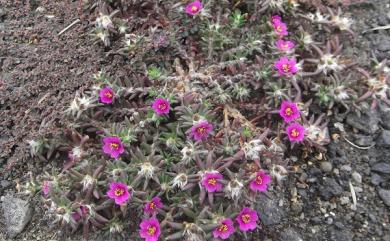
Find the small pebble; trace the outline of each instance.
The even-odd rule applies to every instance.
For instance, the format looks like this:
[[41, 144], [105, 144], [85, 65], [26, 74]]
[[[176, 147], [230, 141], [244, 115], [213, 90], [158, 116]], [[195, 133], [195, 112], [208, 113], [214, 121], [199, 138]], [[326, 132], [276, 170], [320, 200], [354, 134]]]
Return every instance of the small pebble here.
[[352, 177], [355, 182], [360, 184], [361, 182], [362, 184], [362, 176], [357, 172], [353, 172], [352, 175]]
[[328, 162], [322, 162], [321, 165], [321, 170], [327, 173], [331, 172], [333, 168], [332, 163]]

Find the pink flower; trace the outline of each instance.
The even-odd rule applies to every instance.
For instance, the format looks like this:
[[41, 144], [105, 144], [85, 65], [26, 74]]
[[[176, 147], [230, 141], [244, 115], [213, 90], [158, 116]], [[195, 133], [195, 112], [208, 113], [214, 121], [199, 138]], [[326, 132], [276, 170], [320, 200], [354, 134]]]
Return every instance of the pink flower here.
[[276, 23], [281, 23], [282, 21], [282, 19], [280, 15], [274, 15], [271, 17], [271, 21], [273, 25], [278, 24]]
[[194, 138], [196, 141], [200, 141], [207, 138], [210, 133], [213, 129], [213, 125], [209, 123], [205, 120], [202, 121], [194, 125], [191, 129], [190, 137]]
[[100, 98], [100, 101], [105, 104], [111, 104], [113, 102], [114, 96], [115, 95], [112, 89], [108, 87], [106, 87], [101, 90], [100, 90], [99, 94]]
[[148, 214], [155, 214], [157, 211], [157, 209], [161, 209], [163, 206], [163, 205], [160, 198], [158, 197], [153, 197], [152, 200], [146, 203], [144, 208], [144, 212]]
[[214, 229], [213, 234], [214, 238], [218, 238], [225, 239], [229, 238], [234, 232], [235, 230], [234, 231], [233, 221], [230, 219], [225, 219], [220, 222], [220, 226]]
[[288, 57], [281, 57], [274, 65], [274, 67], [278, 70], [279, 76], [284, 76], [288, 77], [293, 75], [297, 73], [298, 71], [298, 69], [297, 64], [295, 59], [288, 59]]
[[279, 113], [282, 118], [283, 118], [285, 122], [290, 122], [300, 117], [300, 112], [296, 103], [285, 101], [283, 101], [281, 105]]
[[237, 223], [238, 222], [240, 230], [245, 232], [246, 231], [255, 229], [257, 225], [256, 223], [258, 219], [258, 216], [256, 211], [246, 207], [245, 208], [244, 207], [236, 218]]
[[203, 6], [201, 2], [197, 0], [193, 2], [188, 4], [185, 9], [186, 13], [190, 15], [195, 15], [199, 13], [203, 8]]
[[118, 159], [118, 158], [124, 151], [124, 147], [122, 143], [120, 138], [116, 137], [104, 137], [103, 140], [103, 152], [110, 155], [112, 159], [113, 158]]
[[305, 132], [305, 128], [301, 125], [297, 123], [293, 123], [287, 127], [286, 130], [288, 136], [290, 140], [290, 141], [295, 142], [301, 142], [304, 138]]
[[108, 191], [107, 194], [110, 199], [114, 199], [116, 204], [120, 205], [126, 202], [130, 197], [128, 187], [126, 184], [118, 182], [112, 182]]
[[44, 181], [42, 186], [42, 190], [44, 197], [47, 197], [50, 191], [50, 182], [48, 181]]
[[170, 104], [168, 100], [160, 98], [158, 98], [153, 102], [152, 107], [156, 113], [156, 114], [161, 115], [168, 114], [170, 110]]
[[204, 175], [204, 176], [201, 183], [204, 188], [209, 192], [214, 192], [219, 191], [223, 188], [222, 183], [219, 181], [223, 179], [223, 177], [220, 173], [216, 172], [210, 172], [205, 174]]
[[277, 36], [280, 38], [284, 36], [287, 36], [288, 34], [287, 27], [285, 23], [280, 21], [275, 21], [274, 25], [273, 23], [274, 30]]
[[268, 184], [271, 182], [271, 177], [264, 172], [262, 171], [260, 171], [256, 173], [256, 177], [255, 179], [251, 181], [249, 186], [251, 190], [256, 191], [265, 192], [267, 189]]
[[144, 238], [145, 240], [146, 241], [157, 241], [161, 233], [160, 229], [160, 225], [157, 219], [156, 218], [153, 218], [149, 219], [143, 219], [140, 225], [140, 231], [139, 231], [141, 238]]
[[292, 41], [279, 39], [278, 41], [277, 39], [276, 46], [280, 51], [284, 52], [288, 52], [292, 50], [295, 46], [294, 42]]

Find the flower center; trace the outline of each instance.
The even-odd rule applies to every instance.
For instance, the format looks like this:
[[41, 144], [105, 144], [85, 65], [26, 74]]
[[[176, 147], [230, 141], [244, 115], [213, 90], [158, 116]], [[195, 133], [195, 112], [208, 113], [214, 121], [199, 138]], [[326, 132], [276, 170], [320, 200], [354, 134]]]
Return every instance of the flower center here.
[[256, 179], [256, 183], [260, 185], [261, 185], [263, 181], [261, 176], [257, 176]]
[[286, 43], [287, 44], [282, 44], [282, 48], [286, 50], [289, 49], [289, 45]]
[[293, 113], [292, 109], [289, 107], [288, 106], [285, 110], [285, 114], [288, 116], [291, 116]]
[[119, 144], [115, 143], [110, 143], [110, 148], [113, 150], [118, 150], [119, 148]]
[[204, 134], [206, 130], [204, 127], [199, 127], [198, 129], [197, 127], [197, 132], [200, 134]]
[[104, 93], [104, 97], [105, 96], [111, 99], [113, 96], [111, 93], [111, 92], [108, 91]]
[[167, 105], [163, 103], [161, 104], [160, 105], [159, 103], [158, 108], [163, 111], [167, 109]]
[[114, 193], [116, 197], [117, 196], [118, 197], [124, 194], [124, 190], [120, 188], [117, 188]]
[[293, 129], [291, 132], [291, 135], [294, 137], [298, 137], [300, 133], [297, 129]]
[[241, 216], [243, 217], [241, 218], [244, 223], [246, 224], [250, 222], [250, 218], [251, 219], [249, 214], [245, 214]]
[[279, 24], [276, 28], [277, 33], [278, 32], [282, 32], [282, 28]]
[[195, 13], [197, 12], [199, 8], [196, 6], [192, 6], [191, 9], [192, 12]]
[[216, 185], [217, 182], [215, 178], [212, 178], [208, 180], [208, 184], [213, 185], [213, 186]]
[[156, 233], [156, 227], [152, 226], [149, 226], [147, 230], [148, 234], [152, 236], [153, 235]]
[[154, 210], [156, 207], [155, 203], [152, 201], [151, 200], [149, 207], [150, 205], [150, 209]]
[[290, 65], [288, 64], [283, 64], [282, 67], [283, 71], [286, 73], [290, 71]]
[[222, 224], [219, 228], [220, 233], [221, 232], [225, 232], [228, 231], [228, 226], [226, 224]]

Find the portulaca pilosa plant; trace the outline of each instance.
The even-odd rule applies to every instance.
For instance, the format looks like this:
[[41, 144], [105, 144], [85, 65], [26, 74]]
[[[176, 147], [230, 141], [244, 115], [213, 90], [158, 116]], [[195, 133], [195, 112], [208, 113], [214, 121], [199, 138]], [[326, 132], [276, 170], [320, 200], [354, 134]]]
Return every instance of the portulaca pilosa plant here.
[[[135, 1], [113, 1], [99, 1], [95, 36], [105, 48], [123, 43], [124, 47], [108, 49], [107, 56], [120, 55], [131, 68], [128, 72], [128, 79], [111, 79], [107, 73], [100, 72], [95, 75], [96, 83], [89, 91], [78, 93], [67, 111], [69, 125], [64, 136], [50, 141], [48, 145], [56, 145], [57, 158], [66, 161], [61, 172], [48, 174], [43, 179], [42, 192], [50, 213], [61, 226], [71, 231], [81, 230], [86, 238], [91, 231], [101, 230], [112, 237], [126, 237], [132, 240], [181, 240], [192, 241], [234, 239], [242, 236], [247, 237], [262, 225], [255, 207], [256, 198], [282, 182], [289, 170], [288, 156], [291, 150], [312, 152], [323, 151], [329, 140], [327, 121], [323, 113], [311, 109], [312, 104], [319, 105], [321, 110], [351, 103], [355, 95], [350, 83], [342, 83], [344, 72], [354, 64], [342, 57], [340, 41], [334, 35], [351, 34], [350, 19], [329, 11], [330, 15], [306, 15], [295, 1], [272, 0], [262, 1]], [[368, 81], [369, 94], [362, 95], [358, 101], [373, 97], [384, 100], [387, 92], [378, 92], [372, 81]], [[41, 148], [34, 144], [32, 154], [39, 156], [49, 148]], [[367, 79], [371, 78], [367, 71], [359, 70]]]

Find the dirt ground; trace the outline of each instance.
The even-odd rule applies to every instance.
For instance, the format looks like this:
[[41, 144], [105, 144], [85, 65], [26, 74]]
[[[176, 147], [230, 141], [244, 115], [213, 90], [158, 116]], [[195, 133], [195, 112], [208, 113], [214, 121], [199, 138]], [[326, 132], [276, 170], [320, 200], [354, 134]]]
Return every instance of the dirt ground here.
[[[78, 8], [78, 1], [62, 0], [23, 3], [19, 1], [0, 0], [0, 174], [0, 196], [17, 192], [18, 184], [26, 180], [30, 172], [36, 174], [49, 170], [60, 163], [32, 162], [29, 153], [28, 141], [44, 133], [48, 137], [55, 135], [60, 131], [62, 114], [74, 96], [75, 91], [89, 87], [93, 80], [91, 76], [101, 69], [109, 73], [115, 78], [125, 78], [130, 68], [121, 56], [106, 56], [103, 48], [94, 45], [88, 33], [94, 16], [85, 17]], [[389, 207], [379, 195], [380, 191], [390, 189], [389, 179], [390, 171], [379, 167], [390, 164], [390, 148], [383, 139], [383, 132], [390, 129], [390, 111], [382, 105], [377, 111], [364, 115], [359, 119], [352, 115], [341, 116], [330, 123], [331, 134], [340, 134], [340, 130], [334, 127], [335, 122], [343, 123], [348, 140], [361, 146], [373, 146], [365, 151], [355, 147], [342, 138], [328, 145], [328, 151], [321, 161], [313, 157], [306, 160], [296, 160], [299, 171], [290, 175], [284, 186], [272, 200], [259, 199], [259, 210], [266, 210], [262, 216], [263, 226], [255, 240], [318, 241], [341, 241], [390, 240]], [[371, 28], [390, 24], [390, 2], [386, 0], [371, 0], [363, 2], [352, 3], [344, 8], [355, 20], [355, 31], [357, 35], [353, 46], [346, 46], [344, 52], [357, 55], [359, 64], [366, 65], [373, 52], [378, 59], [390, 58], [390, 30], [370, 31], [363, 33]], [[35, 204], [35, 214], [24, 232], [13, 240], [71, 240], [60, 234], [45, 216], [43, 209], [35, 199], [31, 201]], [[82, 21], [60, 36], [56, 35], [77, 18]], [[357, 197], [357, 207], [353, 209], [350, 182], [353, 186]], [[0, 240], [6, 240], [3, 224], [0, 218]]]

